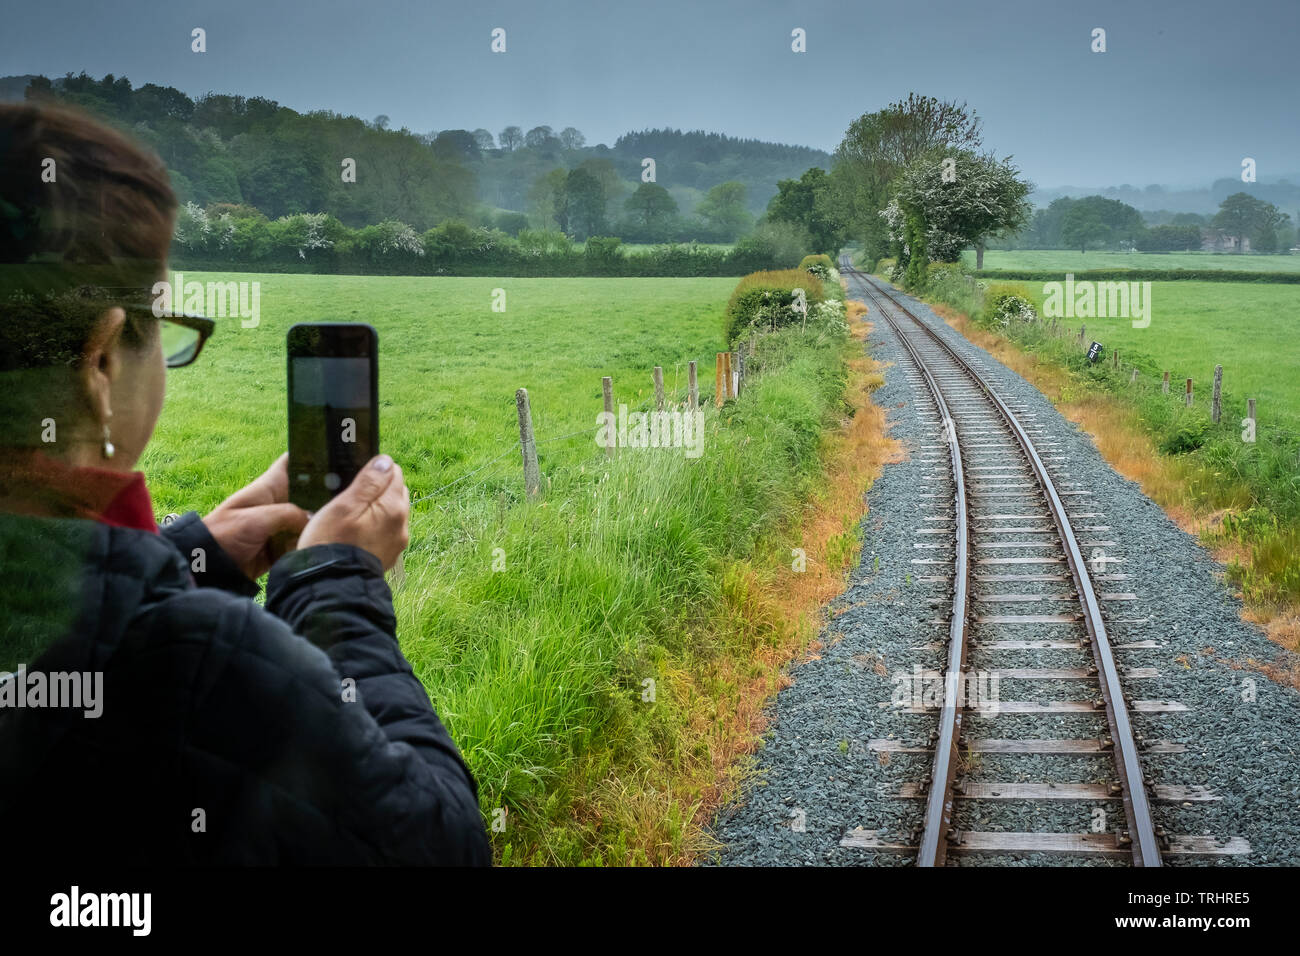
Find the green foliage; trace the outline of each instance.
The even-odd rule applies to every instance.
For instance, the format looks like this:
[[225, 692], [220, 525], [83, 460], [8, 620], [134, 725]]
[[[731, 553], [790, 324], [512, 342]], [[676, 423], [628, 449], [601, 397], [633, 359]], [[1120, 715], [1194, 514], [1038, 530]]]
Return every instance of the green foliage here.
[[[811, 254], [803, 258], [799, 263], [798, 268], [807, 270], [824, 279], [828, 279], [835, 270], [835, 264], [829, 255], [822, 254]], [[820, 268], [820, 272], [814, 270]]]
[[1180, 414], [1172, 428], [1161, 436], [1159, 444], [1160, 450], [1166, 455], [1181, 455], [1197, 450], [1205, 444], [1209, 437], [1210, 428], [1208, 420], [1202, 415], [1190, 414]]
[[1272, 204], [1243, 192], [1238, 192], [1224, 198], [1212, 224], [1228, 235], [1237, 238], [1239, 250], [1243, 239], [1247, 238], [1263, 252], [1273, 251], [1277, 246], [1277, 231], [1287, 225], [1290, 219]]
[[766, 217], [769, 221], [794, 223], [807, 230], [813, 247], [820, 253], [833, 253], [839, 248], [845, 236], [844, 211], [833, 191], [830, 178], [823, 169], [815, 167], [808, 170], [797, 180], [782, 180], [777, 183], [778, 193], [768, 203]]
[[755, 272], [742, 278], [733, 292], [725, 310], [724, 338], [730, 348], [738, 339], [749, 335], [752, 330], [769, 331], [803, 321], [804, 315], [795, 308], [797, 301], [796, 289], [802, 289], [808, 310], [825, 300], [825, 289], [822, 280], [805, 270], [789, 269], [785, 270]]
[[716, 236], [725, 241], [731, 241], [749, 231], [753, 224], [753, 218], [746, 208], [746, 186], [738, 181], [727, 181], [711, 188], [697, 207], [696, 212], [711, 228]]
[[1187, 251], [1200, 249], [1202, 244], [1201, 229], [1195, 225], [1180, 225], [1166, 224], [1150, 228], [1137, 239], [1137, 247], [1144, 252]]

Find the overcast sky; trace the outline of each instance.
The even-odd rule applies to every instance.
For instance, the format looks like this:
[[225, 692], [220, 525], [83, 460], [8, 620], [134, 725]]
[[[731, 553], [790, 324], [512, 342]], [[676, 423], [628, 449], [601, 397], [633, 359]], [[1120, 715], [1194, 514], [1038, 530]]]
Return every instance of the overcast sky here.
[[[297, 110], [328, 109], [370, 119], [380, 113], [415, 131], [519, 125], [577, 126], [593, 145], [633, 129], [669, 126], [834, 149], [851, 119], [914, 91], [967, 101], [985, 119], [985, 144], [1000, 155], [1010, 154], [1039, 186], [1144, 184], [1203, 185], [1216, 178], [1239, 175], [1243, 156], [1256, 159], [1260, 180], [1300, 172], [1300, 0], [1223, 3], [1212, 0], [902, 0], [768, 2], [764, 0], [455, 0], [112, 0], [0, 0], [0, 74], [81, 72], [176, 86], [194, 97], [208, 91], [267, 96]], [[192, 28], [207, 30], [207, 53], [190, 52]], [[491, 53], [491, 30], [506, 29], [507, 52]], [[1090, 52], [1094, 27], [1106, 29], [1106, 53]], [[791, 30], [807, 32], [807, 53], [791, 52]]]

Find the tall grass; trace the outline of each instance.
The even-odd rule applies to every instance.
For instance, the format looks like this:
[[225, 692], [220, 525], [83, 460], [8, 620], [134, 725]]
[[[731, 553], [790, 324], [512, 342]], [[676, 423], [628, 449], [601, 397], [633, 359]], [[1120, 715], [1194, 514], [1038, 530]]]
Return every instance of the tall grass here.
[[697, 660], [744, 650], [748, 627], [736, 612], [738, 581], [728, 576], [739, 563], [755, 560], [766, 540], [795, 521], [819, 478], [821, 437], [840, 415], [846, 380], [843, 336], [811, 328], [805, 333], [793, 327], [762, 337], [752, 367], [758, 372], [738, 400], [706, 413], [703, 457], [689, 460], [680, 449], [624, 449], [610, 462], [599, 456], [556, 475], [540, 501], [503, 509], [442, 552], [419, 546], [407, 558], [411, 573], [398, 594], [399, 634], [419, 677], [438, 692], [437, 703], [480, 782], [485, 815], [506, 807], [512, 823], [498, 842], [501, 850], [564, 863], [608, 856], [617, 836], [564, 831], [575, 794], [560, 784], [593, 746], [619, 764], [689, 762], [680, 731], [694, 703], [675, 692], [673, 675]]

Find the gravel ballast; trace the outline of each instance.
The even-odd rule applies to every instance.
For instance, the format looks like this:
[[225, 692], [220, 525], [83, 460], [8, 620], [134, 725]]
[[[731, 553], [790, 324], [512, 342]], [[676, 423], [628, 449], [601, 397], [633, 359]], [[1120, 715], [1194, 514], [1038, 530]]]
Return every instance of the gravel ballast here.
[[[939, 512], [917, 500], [918, 492], [948, 491], [946, 486], [922, 478], [936, 473], [934, 454], [943, 450], [928, 392], [890, 328], [871, 305], [867, 349], [888, 368], [873, 401], [887, 410], [891, 433], [906, 448], [906, 460], [887, 465], [868, 493], [861, 558], [845, 593], [830, 606], [816, 655], [791, 667], [792, 684], [778, 694], [769, 711], [769, 728], [746, 787], [717, 817], [713, 834], [723, 846], [708, 862], [721, 865], [911, 865], [909, 856], [839, 846], [846, 832], [861, 827], [903, 844], [920, 824], [924, 801], [892, 798], [891, 791], [926, 776], [931, 755], [872, 751], [869, 740], [889, 737], [922, 744], [938, 724], [934, 713], [903, 714], [888, 706], [897, 675], [942, 667], [950, 584], [942, 579], [949, 567], [913, 563], [918, 558], [949, 558], [951, 550], [916, 548], [947, 539], [916, 535]], [[1070, 499], [1069, 512], [1105, 515], [1071, 521], [1080, 540], [1107, 539], [1106, 556], [1122, 559], [1107, 568], [1129, 576], [1101, 589], [1135, 593], [1137, 600], [1104, 603], [1106, 623], [1120, 668], [1155, 668], [1157, 675], [1124, 682], [1130, 699], [1181, 702], [1187, 712], [1132, 714], [1139, 741], [1166, 740], [1186, 745], [1183, 753], [1144, 753], [1142, 766], [1154, 785], [1207, 786], [1218, 800], [1154, 804], [1155, 823], [1170, 833], [1246, 839], [1252, 851], [1244, 856], [1165, 856], [1166, 866], [1300, 864], [1300, 692], [1271, 680], [1252, 663], [1290, 662], [1285, 651], [1240, 617], [1240, 605], [1222, 581], [1222, 567], [1131, 483], [1107, 465], [1086, 435], [1059, 414], [1042, 393], [949, 327], [923, 303], [900, 295], [907, 307], [954, 346], [1017, 410], [1038, 423], [1067, 459], [1052, 468], [1059, 487], [1085, 488], [1092, 497]], [[1100, 806], [1107, 831], [1123, 824], [1119, 804], [971, 800], [959, 802], [954, 825], [971, 830], [1088, 832], [1096, 826]], [[1115, 777], [1109, 758], [1048, 755], [982, 755], [977, 778], [1016, 782], [1100, 783]], [[971, 721], [971, 737], [1106, 737], [1104, 714], [1008, 715]], [[1090, 663], [1089, 653], [1076, 651], [1000, 652], [988, 667], [1080, 667]], [[954, 865], [1127, 865], [1126, 861], [1023, 854], [950, 858]], [[1078, 699], [1043, 681], [1004, 679], [1000, 700]], [[1017, 635], [1032, 640], [1066, 635], [1041, 630]], [[1119, 645], [1154, 640], [1155, 648], [1121, 649]], [[1103, 534], [1080, 530], [1093, 524], [1109, 527]], [[864, 298], [850, 279], [850, 297]]]

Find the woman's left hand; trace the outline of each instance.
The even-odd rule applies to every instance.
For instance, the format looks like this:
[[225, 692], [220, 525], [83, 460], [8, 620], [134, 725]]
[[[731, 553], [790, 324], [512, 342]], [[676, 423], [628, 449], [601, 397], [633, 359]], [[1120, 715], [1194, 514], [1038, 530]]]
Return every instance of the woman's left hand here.
[[225, 552], [251, 580], [255, 581], [267, 572], [278, 555], [273, 548], [272, 539], [278, 535], [286, 535], [296, 539], [308, 521], [308, 513], [288, 501], [289, 484], [286, 452], [257, 479], [225, 500], [203, 520], [209, 532]]

